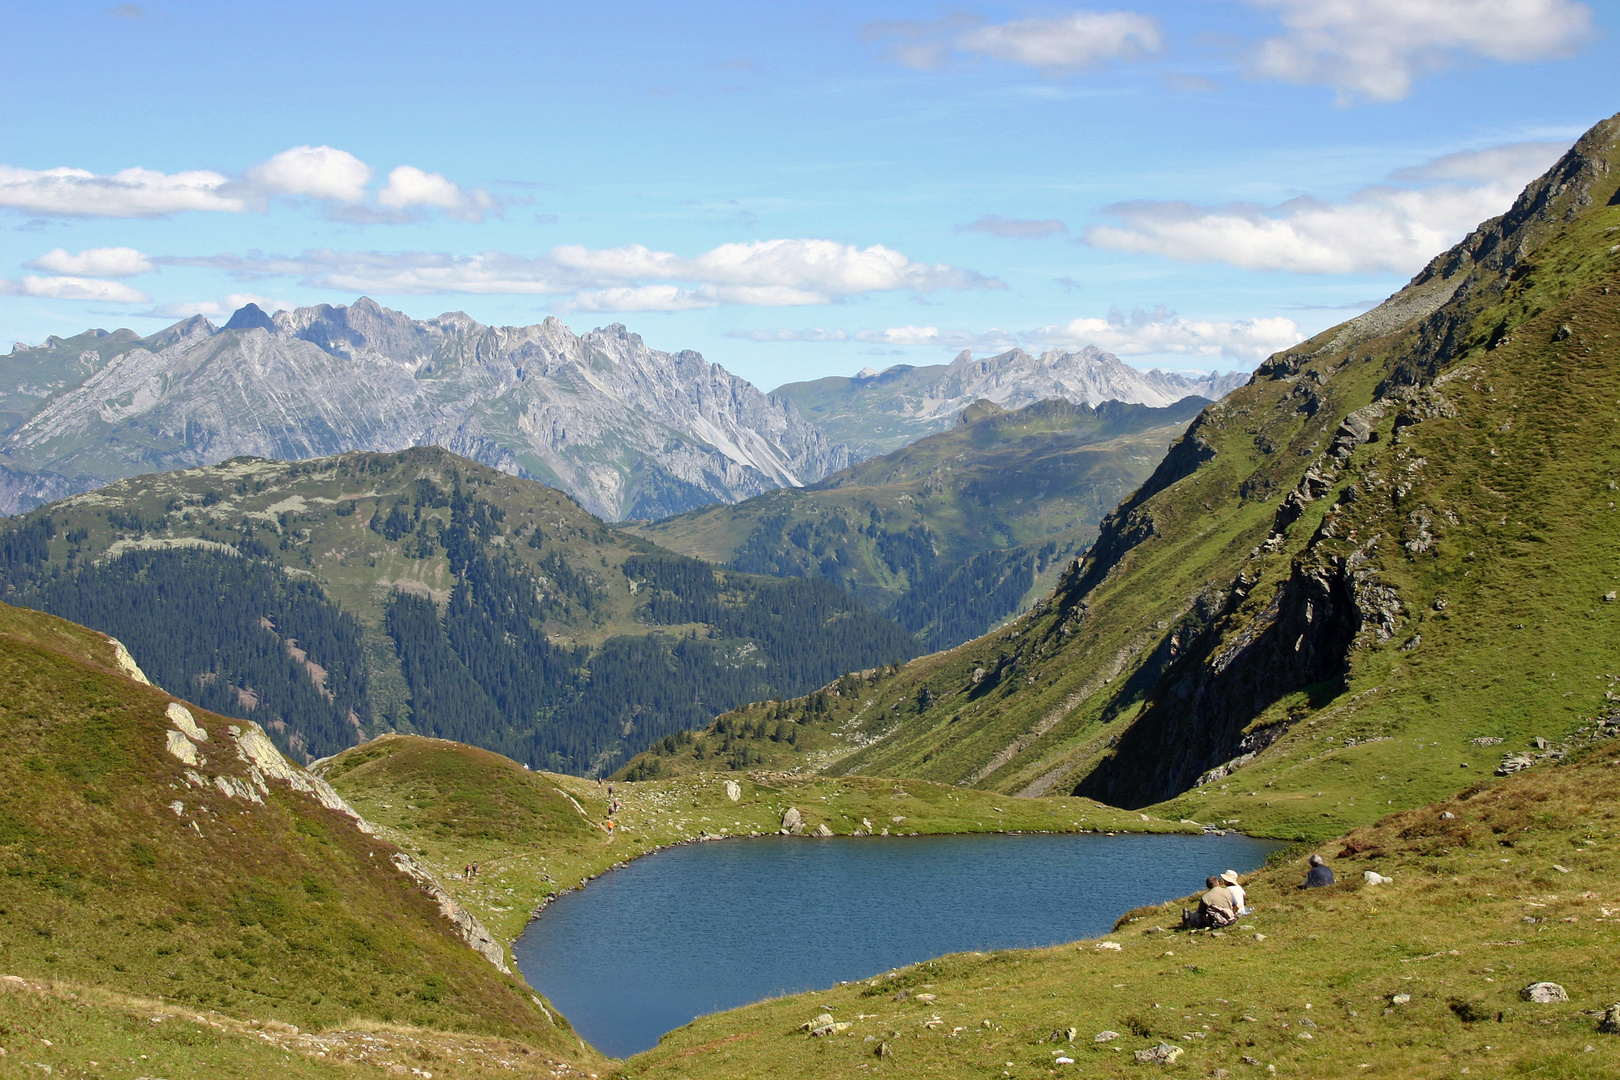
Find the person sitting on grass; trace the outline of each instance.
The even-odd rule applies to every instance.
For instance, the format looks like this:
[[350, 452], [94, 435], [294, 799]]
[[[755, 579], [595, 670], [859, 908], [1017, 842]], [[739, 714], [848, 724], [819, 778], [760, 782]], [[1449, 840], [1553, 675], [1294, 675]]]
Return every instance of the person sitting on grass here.
[[1310, 868], [1301, 888], [1311, 888], [1327, 886], [1334, 883], [1334, 874], [1320, 854], [1312, 854], [1308, 860]]
[[1223, 884], [1220, 878], [1210, 877], [1205, 880], [1208, 890], [1201, 898], [1196, 910], [1183, 910], [1183, 927], [1189, 929], [1228, 927], [1238, 919], [1238, 908], [1230, 889]]
[[1232, 894], [1236, 911], [1239, 916], [1247, 915], [1251, 912], [1246, 903], [1246, 892], [1240, 882], [1240, 877], [1236, 871], [1229, 869], [1220, 875], [1220, 882]]

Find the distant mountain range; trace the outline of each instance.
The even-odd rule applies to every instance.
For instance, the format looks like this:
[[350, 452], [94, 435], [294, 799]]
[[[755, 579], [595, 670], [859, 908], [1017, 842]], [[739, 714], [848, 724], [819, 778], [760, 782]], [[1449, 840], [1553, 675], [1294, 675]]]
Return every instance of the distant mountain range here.
[[663, 353], [617, 324], [579, 337], [554, 318], [528, 327], [488, 327], [459, 312], [420, 322], [363, 298], [349, 307], [322, 305], [269, 316], [250, 303], [220, 329], [199, 316], [142, 339], [130, 331], [96, 331], [14, 350], [0, 362], [0, 510], [11, 513], [131, 475], [212, 464], [245, 455], [293, 461], [354, 450], [395, 451], [418, 445], [437, 445], [504, 471], [562, 488], [601, 518], [652, 517], [813, 481], [849, 463], [850, 456], [790, 407], [693, 352]]
[[834, 441], [848, 444], [858, 460], [895, 449], [952, 426], [961, 412], [976, 401], [986, 400], [1013, 410], [1044, 400], [1059, 399], [1091, 406], [1112, 400], [1164, 408], [1192, 395], [1216, 401], [1249, 380], [1248, 372], [1214, 373], [1200, 377], [1130, 367], [1111, 354], [1089, 346], [1075, 352], [1048, 351], [1037, 358], [1019, 348], [977, 361], [965, 350], [951, 364], [923, 366], [897, 365], [879, 373], [869, 368], [852, 378], [833, 377], [781, 386], [772, 395], [790, 402]]
[[386, 452], [433, 444], [514, 475], [559, 487], [604, 520], [657, 518], [815, 481], [852, 463], [949, 427], [965, 406], [983, 398], [1013, 409], [1052, 397], [1092, 405], [1108, 399], [1162, 406], [1195, 394], [1214, 399], [1242, 380], [1237, 375], [1195, 380], [1159, 372], [1140, 372], [1095, 349], [1034, 359], [1019, 349], [981, 362], [964, 355], [951, 364], [791, 385], [770, 396], [693, 351], [659, 352], [618, 324], [578, 336], [554, 318], [526, 327], [487, 327], [459, 311], [420, 321], [363, 297], [350, 306], [321, 305], [268, 315], [250, 303], [219, 328], [200, 315], [143, 338], [128, 330], [93, 330], [0, 355], [0, 513], [12, 514], [133, 475], [216, 464], [240, 456], [300, 460], [357, 450]]

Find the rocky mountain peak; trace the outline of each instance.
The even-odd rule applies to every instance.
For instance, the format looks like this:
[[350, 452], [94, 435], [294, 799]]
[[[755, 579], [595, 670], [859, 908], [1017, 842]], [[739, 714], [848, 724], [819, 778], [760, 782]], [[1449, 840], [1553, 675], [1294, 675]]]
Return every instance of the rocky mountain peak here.
[[231, 330], [265, 329], [273, 333], [276, 329], [276, 323], [255, 303], [250, 302], [234, 312], [222, 329]]

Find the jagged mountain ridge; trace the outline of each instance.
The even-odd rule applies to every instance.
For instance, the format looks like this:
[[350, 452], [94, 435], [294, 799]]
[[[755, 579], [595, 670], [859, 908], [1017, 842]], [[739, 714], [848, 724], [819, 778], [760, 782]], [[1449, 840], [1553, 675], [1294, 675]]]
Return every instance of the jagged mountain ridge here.
[[852, 378], [836, 377], [784, 385], [771, 393], [792, 402], [833, 439], [849, 444], [860, 458], [889, 452], [925, 436], [948, 429], [965, 407], [984, 399], [1013, 411], [1049, 398], [1093, 406], [1112, 400], [1163, 408], [1192, 395], [1217, 400], [1250, 378], [1246, 372], [1214, 373], [1201, 377], [1135, 368], [1093, 345], [1073, 352], [1050, 350], [1036, 357], [1019, 347], [978, 361], [966, 349], [949, 364], [923, 366], [897, 365], [878, 373], [869, 368]]
[[250, 304], [219, 329], [199, 315], [146, 338], [98, 331], [14, 350], [0, 361], [0, 510], [13, 512], [139, 473], [211, 465], [243, 455], [295, 461], [354, 450], [393, 451], [434, 444], [510, 473], [561, 487], [602, 518], [654, 517], [813, 481], [847, 464], [851, 457], [785, 403], [691, 351], [662, 353], [618, 324], [577, 336], [554, 317], [527, 327], [489, 327], [459, 312], [419, 321], [363, 298], [348, 306], [322, 305], [268, 315]]
[[[797, 759], [828, 772], [923, 777], [1024, 795], [1066, 791], [1179, 817], [1233, 822], [1274, 835], [1319, 836], [1448, 794], [1496, 768], [1511, 772], [1620, 731], [1613, 643], [1620, 634], [1617, 494], [1620, 489], [1620, 191], [1620, 116], [1598, 124], [1503, 216], [1486, 222], [1378, 308], [1269, 359], [1249, 384], [1203, 412], [1143, 487], [1103, 521], [1097, 541], [1053, 593], [1011, 626], [950, 652], [916, 660], [894, 677], [842, 682], [767, 719], [798, 722]], [[698, 741], [692, 757], [750, 757], [764, 716], [757, 708], [722, 717]], [[630, 767], [678, 772], [692, 766], [674, 746]], [[780, 753], [752, 757], [770, 768], [790, 764]]]

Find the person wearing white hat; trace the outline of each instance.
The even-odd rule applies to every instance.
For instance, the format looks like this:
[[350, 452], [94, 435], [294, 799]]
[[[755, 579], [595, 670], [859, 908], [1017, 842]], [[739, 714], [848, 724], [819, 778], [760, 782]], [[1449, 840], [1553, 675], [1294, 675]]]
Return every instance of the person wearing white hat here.
[[1246, 902], [1246, 893], [1240, 882], [1240, 878], [1237, 872], [1229, 869], [1223, 872], [1219, 879], [1232, 895], [1237, 913], [1241, 916], [1249, 914], [1249, 909]]

